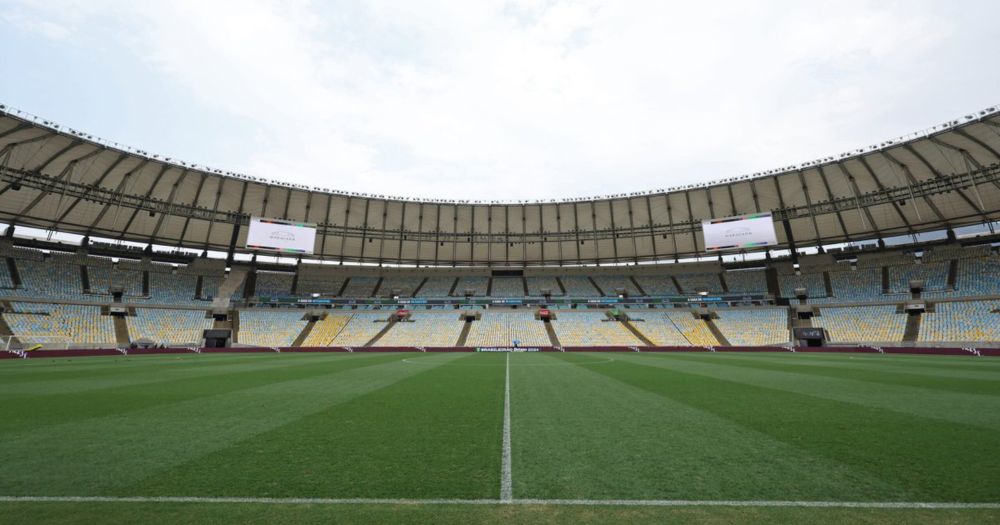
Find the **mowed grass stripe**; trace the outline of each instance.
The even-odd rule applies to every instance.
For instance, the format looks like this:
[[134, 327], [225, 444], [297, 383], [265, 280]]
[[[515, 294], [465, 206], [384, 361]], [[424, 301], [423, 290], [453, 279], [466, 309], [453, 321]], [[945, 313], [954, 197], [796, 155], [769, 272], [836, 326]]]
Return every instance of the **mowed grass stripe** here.
[[[950, 392], [919, 387], [876, 383], [844, 377], [812, 375], [806, 370], [784, 370], [764, 369], [747, 364], [747, 360], [712, 354], [699, 355], [691, 354], [666, 355], [662, 354], [629, 354], [621, 357], [623, 361], [649, 365], [717, 379], [774, 389], [836, 401], [901, 412], [907, 415], [939, 419], [950, 422], [977, 426], [1000, 431], [1000, 397], [987, 395]], [[790, 354], [785, 358], [791, 361], [797, 357]]]
[[[400, 380], [286, 422], [267, 431], [247, 436], [209, 454], [193, 457], [128, 488], [131, 493], [147, 495], [164, 494], [234, 496], [409, 498], [496, 498], [500, 485], [503, 404], [504, 396], [504, 355], [455, 354], [447, 356], [429, 356], [426, 363], [413, 356], [393, 367], [405, 367], [411, 372]], [[363, 372], [373, 375], [381, 371], [375, 366]], [[461, 366], [470, 361], [484, 366]], [[300, 392], [295, 398], [307, 399]]]
[[345, 367], [363, 366], [398, 360], [392, 356], [354, 356], [327, 355], [304, 360], [294, 358], [277, 362], [265, 356], [255, 363], [240, 363], [229, 366], [190, 367], [179, 374], [173, 373], [159, 374], [163, 364], [152, 362], [143, 371], [121, 370], [123, 378], [109, 381], [105, 376], [90, 380], [78, 377], [66, 381], [72, 385], [73, 391], [65, 392], [57, 384], [52, 388], [58, 393], [11, 396], [4, 396], [11, 402], [0, 405], [0, 417], [5, 421], [4, 432], [16, 432], [26, 429], [37, 429], [42, 426], [124, 413], [237, 390], [285, 380], [320, 375]]
[[171, 503], [74, 502], [70, 503], [32, 502], [11, 502], [0, 505], [0, 523], [99, 523], [107, 525], [142, 523], [146, 525], [186, 523], [240, 524], [253, 523], [317, 523], [470, 524], [508, 524], [512, 523], [557, 524], [601, 523], [658, 524], [666, 523], [687, 524], [774, 523], [811, 525], [850, 523], [896, 525], [935, 524], [947, 523], [953, 525], [994, 523], [998, 520], [996, 509], [911, 509], [833, 508], [683, 506], [679, 507], [611, 505], [607, 506], [532, 504], [451, 504], [447, 505], [413, 504], [322, 504]]
[[511, 372], [514, 498], [743, 500], [782, 499], [825, 500], [831, 499], [852, 500], [867, 499], [874, 493], [898, 500], [907, 499], [908, 493], [867, 472], [801, 448], [723, 417], [618, 379], [623, 374], [646, 371], [642, 368], [609, 360], [620, 356], [567, 354], [549, 355], [512, 355]]
[[[43, 377], [26, 373], [20, 376], [5, 378], [0, 385], [0, 395], [13, 397], [34, 397], [134, 386], [171, 380], [261, 370], [267, 368], [278, 368], [298, 366], [312, 362], [323, 362], [339, 354], [259, 354], [249, 358], [247, 354], [237, 355], [228, 354], [215, 356], [179, 356], [172, 359], [163, 359], [153, 356], [142, 356], [114, 358], [115, 365], [94, 369], [89, 367], [76, 369], [73, 373], [48, 374]], [[66, 363], [63, 368], [73, 368], [73, 363]]]
[[[329, 355], [326, 362], [315, 362], [306, 367], [272, 369], [261, 375], [236, 374], [232, 377], [222, 376], [194, 384], [171, 382], [173, 389], [158, 393], [172, 398], [165, 403], [155, 399], [136, 405], [133, 409], [80, 420], [68, 417], [65, 423], [8, 431], [5, 425], [1, 434], [0, 463], [4, 467], [0, 480], [0, 494], [107, 495], [130, 494], [138, 482], [160, 471], [215, 452], [237, 442], [390, 385], [434, 366], [419, 367], [402, 362], [400, 355], [383, 355], [375, 357]], [[99, 396], [91, 398], [89, 402], [102, 405], [125, 403], [129, 400]], [[17, 408], [3, 405], [4, 411]], [[133, 393], [141, 398], [149, 393]]]
[[[766, 370], [806, 374], [831, 378], [936, 390], [965, 394], [995, 396], [1000, 396], [1000, 370], [995, 371], [985, 378], [951, 377], [925, 370], [920, 373], [912, 373], [905, 371], [859, 367], [846, 367], [835, 364], [825, 364], [804, 362], [795, 355], [791, 355], [779, 360], [757, 359], [752, 356], [732, 354], [712, 356], [719, 361], [729, 365]], [[937, 370], [947, 367], [947, 363], [942, 363]], [[687, 356], [674, 356], [682, 359]]]
[[[811, 395], [794, 393], [786, 389], [788, 378], [774, 371], [775, 382], [786, 381], [782, 388], [769, 388], [731, 380], [716, 379], [705, 373], [703, 364], [697, 373], [691, 372], [683, 359], [647, 359], [624, 356], [612, 367], [592, 367], [595, 372], [705, 411], [794, 446], [815, 456], [843, 463], [883, 480], [895, 489], [890, 491], [874, 491], [861, 498], [879, 501], [904, 500], [957, 502], [1000, 502], [1000, 485], [996, 482], [1000, 468], [1000, 443], [994, 430], [907, 414], [905, 410], [894, 411], [856, 403], [835, 401]], [[942, 393], [930, 390], [924, 390], [925, 401]], [[815, 381], [816, 377], [802, 375], [799, 380], [806, 384]], [[842, 388], [834, 383], [830, 388]]]
[[225, 359], [229, 361], [251, 361], [265, 356], [280, 357], [279, 353], [210, 353], [200, 354], [192, 352], [175, 354], [121, 355], [103, 356], [57, 357], [0, 360], [0, 377], [10, 376], [11, 380], [28, 380], [50, 376], [57, 379], [60, 375], [84, 373], [99, 374], [102, 370], [112, 373], [124, 367], [132, 367], [141, 368], [154, 361], [182, 365], [188, 363], [208, 363]]
[[[911, 354], [890, 354], [847, 352], [831, 352], [827, 353], [811, 352], [796, 352], [797, 357], [818, 361], [842, 362], [849, 361], [862, 362], [873, 367], [886, 366], [904, 366], [916, 369], [924, 368], [933, 371], [938, 370], [943, 362], [947, 364], [948, 371], [970, 371], [974, 372], [987, 370], [1000, 371], [1000, 358], [991, 357], [961, 356], [925, 355]], [[784, 356], [785, 353], [771, 354], [759, 354], [765, 357], [775, 356]]]
[[[716, 354], [726, 359], [744, 360], [751, 359], [766, 363], [793, 364], [804, 367], [832, 367], [850, 370], [863, 370], [877, 373], [883, 371], [891, 373], [900, 373], [914, 376], [995, 381], [1000, 377], [1000, 367], [990, 366], [989, 363], [1000, 363], [1000, 359], [988, 358], [971, 358], [948, 356], [935, 356], [938, 360], [935, 366], [924, 366], [924, 362], [913, 362], [913, 356], [903, 355], [886, 355], [875, 358], [862, 358], [852, 354], [843, 354], [828, 356], [800, 352], [796, 353], [724, 353], [720, 352]], [[971, 370], [965, 366], [970, 363], [974, 363]]]

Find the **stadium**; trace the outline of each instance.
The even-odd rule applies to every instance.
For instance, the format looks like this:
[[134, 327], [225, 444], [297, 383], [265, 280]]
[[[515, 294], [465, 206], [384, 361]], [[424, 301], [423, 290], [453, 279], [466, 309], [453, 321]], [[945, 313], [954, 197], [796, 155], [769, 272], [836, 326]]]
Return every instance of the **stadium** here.
[[528, 200], [456, 200], [359, 193], [243, 175], [129, 147], [13, 107], [0, 104], [0, 403], [0, 522], [395, 522], [586, 522], [987, 523], [1000, 516], [1000, 105], [984, 108], [900, 137], [810, 161], [721, 180], [596, 197]]

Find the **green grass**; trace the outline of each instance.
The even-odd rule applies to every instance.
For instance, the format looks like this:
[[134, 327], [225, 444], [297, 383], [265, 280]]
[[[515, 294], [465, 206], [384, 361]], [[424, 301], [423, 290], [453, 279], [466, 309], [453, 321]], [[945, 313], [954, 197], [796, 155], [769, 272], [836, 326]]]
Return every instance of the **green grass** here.
[[[506, 354], [363, 354], [163, 355], [157, 357], [5, 360], [0, 365], [0, 496], [132, 496], [290, 498], [498, 499], [500, 484]], [[917, 356], [693, 353], [677, 354], [513, 354], [510, 358], [513, 493], [515, 499], [766, 500], [1000, 503], [1000, 359]], [[0, 523], [53, 522], [276, 522], [280, 521], [497, 522], [727, 522], [980, 523], [1000, 521], [1000, 511], [988, 509], [943, 510], [732, 507], [638, 507], [534, 505], [321, 504], [73, 502], [0, 502]]]

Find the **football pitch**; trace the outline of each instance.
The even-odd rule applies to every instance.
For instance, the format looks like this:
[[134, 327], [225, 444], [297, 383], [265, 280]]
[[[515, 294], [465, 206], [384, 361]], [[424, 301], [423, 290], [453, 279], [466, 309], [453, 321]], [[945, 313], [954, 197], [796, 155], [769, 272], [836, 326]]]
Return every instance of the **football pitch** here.
[[627, 522], [954, 523], [1000, 522], [1000, 359], [929, 356], [830, 354], [645, 353], [445, 354], [324, 353], [320, 354], [243, 354], [6, 360], [0, 368], [0, 522], [163, 523], [206, 521], [226, 523], [323, 522], [465, 523], [472, 522]]

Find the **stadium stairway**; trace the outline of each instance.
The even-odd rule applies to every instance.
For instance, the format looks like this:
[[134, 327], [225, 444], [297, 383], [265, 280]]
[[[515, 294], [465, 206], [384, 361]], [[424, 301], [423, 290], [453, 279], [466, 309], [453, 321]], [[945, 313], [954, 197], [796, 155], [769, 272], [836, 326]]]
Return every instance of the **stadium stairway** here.
[[675, 288], [679, 294], [683, 294], [685, 293], [678, 280], [673, 274], [670, 278]]
[[300, 333], [292, 343], [291, 346], [294, 347], [301, 347], [306, 338], [308, 337], [316, 323], [316, 318], [311, 318]]
[[421, 288], [425, 285], [429, 278], [430, 277], [424, 277], [421, 281], [420, 283], [410, 294], [411, 297], [417, 297], [417, 295]]
[[0, 314], [0, 336], [10, 337], [14, 335], [12, 331], [4, 318]]
[[363, 345], [365, 347], [370, 347], [373, 345], [394, 327], [397, 322], [396, 316], [391, 316], [386, 322], [386, 324], [373, 338]]
[[[216, 321], [215, 325], [225, 325], [220, 328], [226, 328], [231, 329], [231, 343], [239, 343], [239, 311], [234, 309], [229, 312], [229, 321]], [[218, 329], [220, 326], [216, 326]]]
[[22, 282], [14, 259], [10, 257], [6, 257], [6, 262], [11, 278], [15, 287], [22, 287]]
[[299, 271], [301, 268], [301, 263], [296, 265], [296, 269], [293, 275], [291, 284], [290, 293], [295, 296], [297, 293], [299, 277], [300, 276]]
[[722, 292], [725, 293], [729, 293], [729, 289], [728, 284], [725, 278], [725, 272], [720, 272], [718, 275], [719, 280], [721, 285]]
[[[80, 265], [80, 274], [82, 286], [84, 291], [92, 291], [90, 285], [88, 267], [85, 265]], [[107, 292], [107, 290], [102, 290], [102, 292]]]
[[559, 288], [561, 292], [561, 295], [565, 296], [566, 294], [566, 290], [564, 285], [559, 277], [556, 277], [556, 281]]
[[950, 290], [954, 290], [957, 282], [958, 268], [958, 259], [951, 259], [949, 265], [949, 269], [947, 279], [947, 288]]
[[730, 346], [730, 342], [725, 337], [711, 318], [702, 319], [706, 324], [709, 330], [713, 335], [717, 341], [720, 346]]
[[112, 316], [116, 340], [116, 344], [127, 346], [130, 342], [130, 336], [125, 316], [117, 315]]
[[918, 312], [908, 313], [903, 336], [903, 342], [916, 342], [919, 335], [922, 318], [922, 314]]
[[627, 329], [638, 339], [646, 346], [655, 346], [645, 335], [632, 324], [631, 320], [626, 317], [624, 320], [620, 321], [623, 326]]
[[234, 267], [219, 286], [218, 290], [218, 294], [213, 300], [212, 306], [215, 308], [225, 308], [229, 306], [231, 297], [239, 288], [243, 283], [247, 276], [248, 272], [247, 268], [238, 268]]
[[382, 285], [384, 280], [384, 276], [379, 276], [377, 281], [371, 293], [370, 297], [374, 298], [378, 297], [378, 293]]
[[591, 284], [597, 291], [599, 296], [604, 296], [605, 294], [604, 292], [594, 279], [590, 276], [587, 277], [587, 278]]
[[831, 281], [829, 273], [830, 272], [824, 271], [823, 274], [824, 285], [827, 298], [828, 297], [833, 297], [834, 295]]
[[554, 347], [560, 347], [562, 346], [558, 338], [554, 328], [550, 322], [545, 322], [543, 321], [550, 343]]
[[473, 321], [469, 318], [467, 318], [465, 323], [459, 336], [456, 346], [461, 347], [465, 346]]
[[243, 285], [243, 297], [251, 297], [256, 295], [257, 275], [256, 270], [248, 272], [248, 273]]
[[640, 285], [638, 281], [636, 280], [635, 276], [629, 276], [630, 281], [637, 291], [640, 296], [646, 296], [648, 295], [645, 291]]
[[768, 293], [776, 298], [780, 297], [780, 287], [777, 269], [769, 266], [765, 272], [767, 288]]

